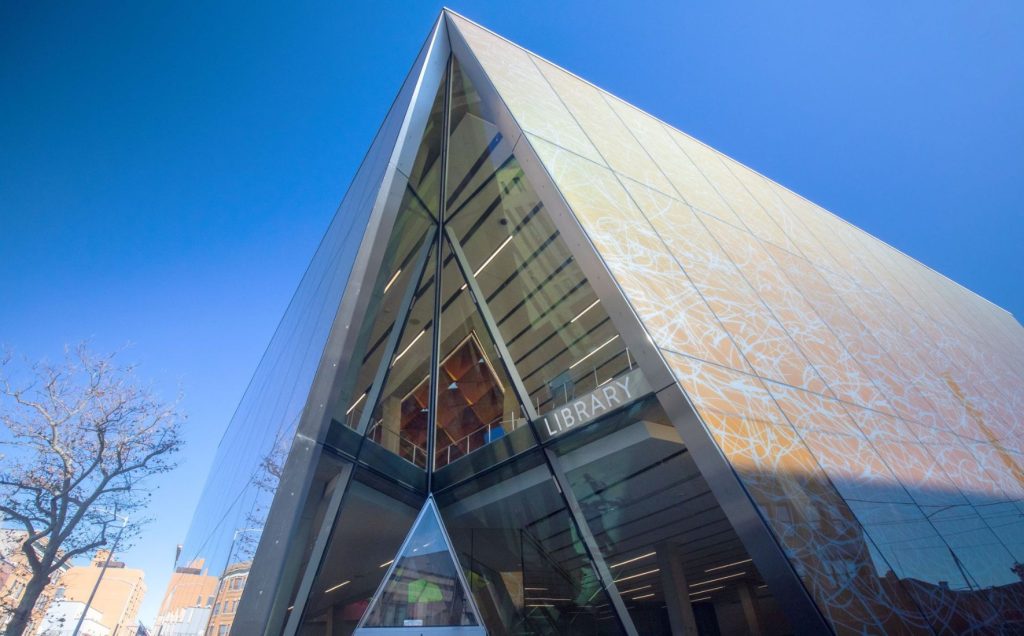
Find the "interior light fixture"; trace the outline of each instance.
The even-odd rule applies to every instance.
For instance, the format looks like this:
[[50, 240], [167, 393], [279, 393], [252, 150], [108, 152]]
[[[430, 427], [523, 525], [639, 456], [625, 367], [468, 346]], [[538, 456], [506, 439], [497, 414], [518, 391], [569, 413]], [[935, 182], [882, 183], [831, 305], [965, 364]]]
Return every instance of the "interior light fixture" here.
[[617, 333], [616, 335], [606, 341], [582, 358], [573, 364], [569, 368], [570, 370], [574, 368], [596, 353], [619, 337]]
[[643, 590], [653, 586], [650, 584], [645, 585], [629, 589], [630, 590], [621, 590], [619, 593], [623, 595]]
[[653, 597], [655, 596], [654, 592], [646, 594], [639, 596], [633, 597], [633, 600], [639, 600]]
[[738, 565], [744, 564], [752, 561], [751, 557], [747, 559], [731, 563], [710, 568], [706, 569], [705, 572], [708, 573], [718, 570], [724, 569]]
[[569, 598], [541, 597], [528, 597], [524, 600], [529, 601], [541, 601], [564, 602], [568, 602], [573, 600]]
[[691, 596], [699, 594], [708, 594], [712, 592], [721, 590], [725, 589], [725, 586], [718, 586], [716, 587], [710, 588], [691, 593], [690, 594]]
[[367, 396], [368, 392], [364, 392], [350, 407], [346, 412], [346, 415], [349, 415]]
[[712, 598], [709, 596], [705, 596], [703, 597], [695, 598], [691, 599], [691, 603], [696, 602], [709, 600]]
[[721, 577], [704, 581], [699, 582], [690, 584], [690, 587], [700, 586], [720, 581], [738, 577], [746, 574], [746, 572], [740, 572]]
[[392, 366], [413, 347], [416, 343], [426, 332], [426, 330], [423, 330], [407, 345], [403, 351], [396, 356], [393, 361]]
[[383, 292], [385, 295], [395, 282], [396, 282], [402, 271], [400, 267], [393, 275], [387, 283], [383, 290]]
[[509, 235], [501, 244], [484, 262], [474, 273], [474, 277], [478, 276], [501, 251], [511, 242], [513, 235]]
[[624, 561], [614, 564], [610, 565], [609, 568], [614, 568], [646, 558], [653, 556], [657, 553], [653, 551]]
[[575, 323], [579, 319], [591, 309], [597, 305], [600, 301], [600, 299], [596, 299], [596, 300], [574, 317], [570, 320], [570, 324]]
[[[475, 279], [503, 249], [511, 242], [513, 235], [509, 235], [501, 244], [480, 266], [472, 275]], [[460, 291], [464, 291], [468, 287], [468, 283], [464, 283], [460, 289]]]
[[392, 564], [394, 562], [394, 558], [390, 560], [385, 562], [381, 564], [380, 564], [379, 568], [383, 568], [388, 566]]
[[661, 568], [656, 568], [651, 570], [627, 576], [616, 579], [614, 579], [615, 584], [616, 583], [637, 578], [651, 574], [659, 572]]
[[350, 580], [346, 580], [332, 587], [325, 590], [325, 593], [329, 593], [334, 591], [350, 583]]

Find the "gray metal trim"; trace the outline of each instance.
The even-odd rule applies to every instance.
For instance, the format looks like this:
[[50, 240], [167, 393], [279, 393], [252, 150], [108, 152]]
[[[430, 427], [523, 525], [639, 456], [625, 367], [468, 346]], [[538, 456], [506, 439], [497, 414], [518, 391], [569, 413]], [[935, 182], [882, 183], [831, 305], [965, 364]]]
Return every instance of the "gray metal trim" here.
[[540, 159], [457, 27], [449, 19], [449, 35], [452, 53], [474, 85], [481, 99], [495, 114], [495, 123], [504, 137], [515, 140], [514, 153], [525, 174], [604, 307], [623, 340], [657, 392], [660, 402], [692, 453], [700, 470], [776, 598], [783, 607], [798, 633], [815, 634], [832, 633], [832, 627], [821, 613], [726, 458], [721, 454], [647, 331]]
[[[386, 242], [380, 240], [392, 230], [397, 213], [396, 192], [400, 196], [406, 180], [399, 167], [405, 165], [404, 149], [408, 138], [420, 139], [432, 105], [432, 95], [422, 96], [431, 78], [438, 77], [436, 66], [447, 62], [450, 52], [447, 35], [447, 22], [442, 14], [435, 24], [404, 82], [400, 96], [413, 81], [409, 98], [393, 151], [383, 174], [358, 252], [309, 392], [255, 556], [232, 629], [234, 633], [271, 635], [279, 633], [284, 621], [293, 586], [284, 582], [297, 574], [298, 564], [288, 557], [295, 538], [304, 536], [303, 517], [318, 457], [323, 451], [322, 443], [340, 396], [340, 369], [346, 369], [350, 362], [358, 329], [350, 329], [357, 317], [364, 314], [370, 298], [375, 277], [383, 258]], [[398, 99], [392, 108], [403, 107]], [[316, 569], [319, 563], [307, 565]]]
[[684, 440], [695, 463], [775, 598], [784, 609], [796, 633], [812, 635], [833, 632], [831, 625], [823, 617], [767, 524], [730, 464], [713, 440], [681, 387], [674, 384], [658, 392], [658, 400]]
[[336, 477], [338, 482], [334, 488], [312, 550], [304, 572], [283, 632], [287, 636], [294, 636], [299, 626], [312, 585], [316, 578], [331, 535], [331, 531], [336, 521], [342, 500], [347, 492], [353, 471], [353, 465], [348, 462], [344, 462], [341, 473]]
[[[432, 490], [436, 448], [436, 422], [438, 391], [438, 380], [440, 360], [441, 318], [443, 266], [443, 236], [439, 236], [436, 247], [434, 282], [433, 329], [431, 344], [430, 374], [428, 384], [428, 431], [426, 447], [427, 493]], [[446, 62], [441, 149], [441, 172], [439, 180], [438, 205], [438, 228], [443, 228], [447, 212], [447, 191], [448, 149], [450, 141], [450, 117], [452, 82], [451, 73], [453, 61], [450, 54]]]
[[590, 558], [595, 568], [595, 572], [602, 584], [625, 632], [630, 636], [638, 636], [637, 630], [618, 590], [617, 586], [590, 528], [569, 481], [563, 469], [560, 459], [551, 448], [543, 448], [543, 452], [549, 468], [556, 482]]

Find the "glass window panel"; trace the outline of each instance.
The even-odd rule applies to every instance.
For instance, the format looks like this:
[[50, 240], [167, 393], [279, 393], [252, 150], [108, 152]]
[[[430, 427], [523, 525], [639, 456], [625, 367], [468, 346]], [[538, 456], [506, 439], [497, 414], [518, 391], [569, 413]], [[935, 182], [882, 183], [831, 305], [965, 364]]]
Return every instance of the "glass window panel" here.
[[407, 289], [421, 279], [420, 272], [413, 271], [424, 241], [434, 223], [426, 213], [414, 203], [411, 195], [407, 190], [403, 206], [396, 221], [380, 273], [377, 278], [370, 306], [360, 327], [361, 331], [352, 358], [354, 372], [347, 375], [343, 393], [347, 398], [341, 404], [344, 408], [333, 417], [351, 428], [356, 428], [366, 406], [366, 400], [378, 369], [388, 338], [395, 327], [395, 321], [404, 295]]
[[326, 550], [310, 592], [297, 633], [307, 636], [345, 636], [352, 634], [413, 524], [423, 499], [364, 470], [357, 470], [345, 494]]
[[538, 197], [470, 82], [456, 63], [452, 71], [453, 84], [446, 224], [460, 242], [472, 272], [511, 355], [533, 406], [542, 414], [630, 369], [631, 361], [608, 316]]
[[367, 438], [410, 463], [426, 469], [427, 441], [429, 432], [428, 401], [430, 380], [432, 336], [434, 317], [434, 289], [436, 244], [432, 244], [415, 292], [415, 297], [404, 324], [400, 326], [402, 331], [390, 363], [379, 399], [369, 419], [366, 434]]
[[428, 501], [394, 565], [389, 572], [389, 577], [375, 599], [364, 623], [364, 627], [434, 627], [479, 625], [478, 620], [460, 576], [457, 565], [449, 547], [433, 503]]
[[443, 132], [445, 81], [438, 87], [414, 163], [406, 184], [384, 256], [374, 284], [373, 293], [359, 327], [360, 332], [351, 357], [355, 370], [343, 376], [342, 399], [334, 419], [352, 428], [357, 426], [363, 411], [368, 406], [365, 402], [376, 374], [389, 336], [394, 327], [404, 290], [421, 279], [420, 273], [412, 271], [422, 244], [436, 220], [440, 199], [439, 183], [442, 166], [441, 156]]
[[534, 451], [474, 480], [455, 487], [436, 496], [441, 516], [466, 575], [484, 623], [491, 634], [619, 634], [620, 626], [552, 477], [539, 451]]
[[497, 348], [491, 339], [486, 323], [478, 309], [451, 247], [445, 240], [442, 250], [444, 266], [442, 273], [442, 302], [439, 350], [437, 413], [435, 420], [435, 468], [440, 468], [519, 429], [525, 422], [523, 411]]
[[[775, 624], [782, 634], [788, 627], [778, 606], [672, 424], [654, 399], [646, 399], [579, 432], [562, 437], [554, 447], [565, 469], [570, 485], [637, 629], [644, 634], [672, 634], [673, 617], [679, 625], [685, 612], [711, 614], [723, 633], [751, 633]], [[752, 598], [756, 625], [749, 625], [742, 606], [743, 594]], [[671, 601], [679, 605], [670, 610]]]

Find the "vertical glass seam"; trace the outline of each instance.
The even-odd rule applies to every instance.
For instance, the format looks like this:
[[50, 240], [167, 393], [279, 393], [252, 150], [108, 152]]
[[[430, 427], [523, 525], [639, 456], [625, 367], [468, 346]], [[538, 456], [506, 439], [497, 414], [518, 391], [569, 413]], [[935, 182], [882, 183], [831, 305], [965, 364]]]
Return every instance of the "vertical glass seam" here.
[[449, 52], [445, 70], [443, 116], [440, 162], [441, 166], [439, 181], [439, 199], [434, 281], [433, 333], [431, 345], [430, 378], [428, 385], [427, 447], [426, 470], [426, 488], [428, 495], [432, 491], [436, 441], [437, 394], [439, 377], [442, 298], [441, 284], [444, 265], [443, 259], [444, 227], [447, 203], [447, 181], [450, 129], [450, 123], [453, 54]]

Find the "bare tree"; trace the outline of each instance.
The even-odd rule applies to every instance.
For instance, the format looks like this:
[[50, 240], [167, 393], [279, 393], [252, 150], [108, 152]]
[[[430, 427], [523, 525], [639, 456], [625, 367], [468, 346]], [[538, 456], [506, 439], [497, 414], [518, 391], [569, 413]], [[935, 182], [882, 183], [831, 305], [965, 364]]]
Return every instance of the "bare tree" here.
[[265, 525], [273, 498], [278, 488], [289, 449], [293, 431], [287, 428], [277, 433], [272, 447], [262, 459], [249, 482], [256, 488], [256, 497], [252, 508], [246, 516], [246, 528], [236, 531], [241, 533], [238, 540], [238, 555], [228, 554], [228, 565], [234, 560], [241, 561], [253, 559], [259, 542], [261, 532]]
[[37, 600], [59, 567], [108, 544], [126, 515], [132, 519], [121, 537], [122, 548], [136, 534], [145, 520], [140, 516], [151, 496], [145, 478], [175, 468], [175, 455], [181, 448], [180, 426], [183, 419], [176, 403], [164, 403], [136, 379], [134, 366], [118, 366], [114, 355], [98, 356], [83, 345], [67, 349], [61, 364], [28, 364], [16, 378], [10, 354], [0, 360], [0, 450], [6, 451], [0, 466], [0, 516], [28, 533], [22, 549], [33, 574], [5, 632], [10, 636], [22, 636]]

